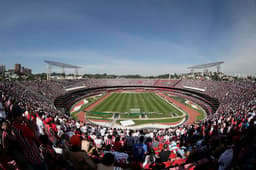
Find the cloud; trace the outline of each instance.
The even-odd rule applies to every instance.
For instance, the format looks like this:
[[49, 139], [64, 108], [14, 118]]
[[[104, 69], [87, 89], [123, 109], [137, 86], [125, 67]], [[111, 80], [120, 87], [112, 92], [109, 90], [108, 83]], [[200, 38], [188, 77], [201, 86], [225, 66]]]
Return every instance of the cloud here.
[[3, 4], [1, 4], [0, 11], [0, 30], [3, 30], [14, 29], [22, 25], [26, 25], [27, 23], [42, 22], [40, 23], [47, 21], [56, 21], [54, 22], [66, 21], [64, 22], [84, 19], [89, 19], [85, 16], [81, 17], [78, 13], [73, 10], [67, 10], [64, 8], [69, 8], [69, 6], [58, 4], [51, 3], [51, 5], [47, 4], [48, 3], [36, 2], [17, 2], [13, 4], [9, 3]]
[[188, 65], [166, 64], [161, 64], [145, 63], [133, 61], [125, 61], [119, 60], [118, 63], [115, 59], [115, 61], [107, 63], [101, 63], [88, 65], [84, 65], [82, 69], [81, 68], [81, 72], [88, 73], [104, 73], [121, 75], [128, 74], [138, 74], [148, 76], [152, 75], [156, 75], [170, 73], [183, 73], [187, 66]]
[[[198, 24], [191, 24], [190, 22], [194, 21], [192, 17], [188, 24], [182, 24], [186, 21], [180, 20], [176, 20], [182, 25], [193, 25], [194, 27], [183, 27], [180, 31], [178, 26], [172, 24], [174, 30], [161, 29], [165, 27], [163, 16], [159, 15], [160, 22], [152, 22], [138, 23], [143, 17], [139, 18], [135, 18], [136, 22], [128, 21], [122, 24], [132, 23], [132, 27], [124, 28], [118, 18], [111, 20], [102, 21], [102, 18], [84, 14], [84, 10], [78, 11], [72, 10], [67, 10], [69, 5], [63, 6], [56, 8], [56, 5], [47, 5], [34, 3], [20, 6], [0, 8], [0, 31], [4, 30], [2, 35], [6, 35], [5, 30], [13, 29], [14, 33], [18, 32], [21, 25], [24, 26], [29, 22], [33, 25], [55, 21], [58, 26], [60, 19], [64, 23], [75, 20], [71, 25], [75, 28], [79, 27], [82, 29], [73, 29], [76, 31], [65, 31], [61, 34], [64, 38], [69, 35], [74, 36], [74, 41], [65, 41], [61, 38], [52, 36], [48, 40], [47, 37], [34, 36], [38, 40], [39, 44], [35, 43], [36, 41], [27, 41], [19, 38], [9, 41], [3, 38], [0, 42], [1, 46], [6, 48], [1, 49], [0, 53], [0, 57], [2, 61], [8, 60], [8, 63], [17, 62], [21, 63], [25, 61], [27, 65], [37, 72], [46, 71], [46, 66], [43, 62], [45, 59], [78, 65], [84, 67], [79, 71], [82, 73], [100, 73], [123, 74], [133, 74], [154, 75], [172, 72], [186, 72], [189, 66], [222, 60], [226, 63], [223, 66], [223, 71], [228, 74], [241, 73], [255, 73], [256, 56], [256, 22], [255, 15], [256, 7], [255, 3], [250, 5], [250, 9], [246, 8], [241, 11], [239, 3], [239, 11], [232, 8], [228, 11], [223, 7], [223, 21], [213, 27], [214, 30], [220, 27], [225, 27], [224, 32], [221, 28], [217, 34], [213, 31], [213, 35], [208, 40], [206, 32], [211, 28], [211, 19], [206, 23], [197, 19]], [[222, 24], [229, 20], [226, 13], [228, 13], [232, 16], [236, 23], [228, 25]], [[84, 34], [84, 31], [92, 35], [92, 39]], [[197, 29], [203, 23], [203, 29]], [[223, 37], [222, 41], [217, 41], [219, 37]], [[156, 23], [156, 26], [151, 28], [152, 23]], [[221, 56], [217, 58], [208, 56]], [[140, 30], [145, 28], [145, 33]], [[206, 36], [206, 42], [203, 41]], [[233, 15], [234, 11], [238, 12]], [[220, 46], [224, 46], [222, 50]]]
[[[224, 66], [223, 64], [223, 69], [225, 73], [230, 74], [240, 74], [238, 73], [247, 74], [252, 74], [256, 75], [256, 29], [255, 31], [256, 23], [256, 16], [251, 14], [249, 15], [250, 12], [245, 12], [245, 14], [239, 18], [237, 24], [235, 25], [235, 29], [233, 33], [233, 37], [230, 50], [228, 48], [225, 54], [224, 54], [222, 58], [225, 62]], [[254, 14], [256, 9], [256, 5], [250, 7], [255, 9], [254, 10]]]
[[223, 69], [225, 73], [230, 74], [236, 74], [240, 73], [245, 74], [252, 74], [256, 75], [256, 48], [255, 43], [256, 45], [256, 40], [253, 40], [253, 41], [248, 44], [247, 44], [242, 47], [240, 45], [240, 48], [233, 51], [230, 56], [229, 59], [225, 60], [224, 68]]

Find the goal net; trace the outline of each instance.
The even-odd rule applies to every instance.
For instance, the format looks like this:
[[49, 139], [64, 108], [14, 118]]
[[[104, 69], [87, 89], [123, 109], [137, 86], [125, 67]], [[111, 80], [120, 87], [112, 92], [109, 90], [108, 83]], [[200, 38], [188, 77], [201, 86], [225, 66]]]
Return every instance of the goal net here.
[[139, 108], [130, 108], [130, 111], [128, 112], [133, 113], [141, 113], [141, 109]]

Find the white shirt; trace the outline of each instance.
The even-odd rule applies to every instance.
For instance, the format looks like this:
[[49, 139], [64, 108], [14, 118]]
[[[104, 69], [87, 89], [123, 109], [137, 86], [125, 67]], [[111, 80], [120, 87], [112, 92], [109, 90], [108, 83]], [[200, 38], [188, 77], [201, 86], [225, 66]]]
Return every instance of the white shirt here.
[[128, 154], [127, 153], [119, 152], [114, 152], [115, 159], [117, 163], [129, 164], [128, 163]]
[[105, 135], [105, 131], [106, 131], [104, 128], [100, 130], [101, 136], [104, 136]]
[[77, 129], [81, 128], [80, 127], [80, 123], [79, 122], [75, 122], [77, 123], [75, 124]]
[[103, 140], [101, 139], [95, 139], [94, 141], [97, 148], [101, 148], [103, 144]]
[[110, 153], [113, 154], [116, 162], [119, 163], [128, 164], [128, 154], [121, 152], [115, 152], [109, 151], [105, 151], [103, 152], [105, 156], [106, 153]]
[[83, 126], [79, 129], [84, 133], [88, 132], [87, 131], [87, 126]]
[[177, 129], [176, 131], [176, 135], [179, 136], [180, 136], [180, 129]]
[[0, 118], [6, 119], [7, 116], [3, 106], [2, 102], [0, 102]]
[[96, 135], [91, 135], [91, 137], [95, 142], [96, 136]]
[[184, 127], [181, 131], [181, 135], [183, 135], [187, 132], [186, 131]]
[[167, 135], [164, 136], [165, 141], [169, 141], [169, 136]]
[[178, 149], [177, 145], [175, 141], [172, 141], [169, 145], [169, 150], [174, 152], [175, 154], [177, 149]]
[[42, 120], [40, 119], [42, 118], [37, 117], [36, 120], [36, 124], [38, 128], [40, 134], [42, 135], [46, 134], [44, 132], [44, 125]]

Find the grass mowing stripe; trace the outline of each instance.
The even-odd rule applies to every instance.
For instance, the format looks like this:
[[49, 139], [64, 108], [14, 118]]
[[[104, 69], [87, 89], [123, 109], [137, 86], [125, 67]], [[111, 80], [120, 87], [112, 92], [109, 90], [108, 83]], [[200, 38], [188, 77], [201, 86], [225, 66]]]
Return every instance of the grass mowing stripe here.
[[167, 113], [164, 111], [166, 110], [162, 108], [160, 103], [158, 101], [160, 100], [154, 97], [156, 96], [151, 95], [153, 94], [151, 92], [150, 96], [152, 100], [152, 101], [154, 104], [154, 105], [157, 109], [159, 111], [162, 113]]
[[120, 99], [122, 98], [122, 94], [121, 93], [117, 93], [117, 96], [114, 101], [112, 101], [106, 109], [105, 111], [117, 111], [117, 108], [119, 104]]
[[161, 102], [162, 107], [167, 110], [169, 111], [172, 107], [171, 106], [171, 105], [164, 100], [162, 98], [155, 94], [152, 94], [152, 95], [159, 100], [157, 100], [160, 104]]
[[144, 94], [143, 92], [142, 97], [145, 102], [146, 107], [149, 112], [154, 112], [154, 110], [152, 106], [150, 100], [149, 102], [148, 93], [146, 93]]
[[108, 104], [112, 102], [116, 97], [116, 94], [114, 93], [110, 95], [107, 99], [106, 101], [106, 98], [103, 102], [102, 100], [102, 103], [98, 104], [94, 109], [93, 107], [93, 111], [98, 112], [102, 112], [103, 109], [108, 106]]
[[159, 99], [157, 100], [156, 100], [163, 109], [165, 111], [163, 113], [167, 114], [168, 113], [169, 113], [175, 109], [168, 103], [160, 97], [158, 95], [154, 94], [151, 94], [156, 98], [154, 99]]
[[[176, 108], [172, 106], [172, 112], [174, 112], [178, 115], [183, 115], [183, 113]], [[167, 105], [171, 105], [164, 100], [163, 103], [164, 101]]]
[[[135, 98], [134, 94], [131, 94], [131, 108], [134, 108], [135, 104]], [[129, 107], [129, 109], [130, 109], [130, 108]]]
[[[77, 115], [76, 117], [77, 113], [80, 113], [78, 112], [83, 111], [85, 108], [94, 103], [98, 100], [102, 98], [107, 94], [103, 93], [101, 96], [91, 97], [85, 99], [89, 102], [87, 104], [83, 104], [80, 109], [71, 113], [70, 113], [73, 118], [77, 119]], [[70, 110], [71, 110], [80, 102], [81, 102], [81, 100], [79, 101], [74, 104]], [[83, 98], [82, 100], [84, 100]]]
[[[129, 108], [131, 107], [128, 106], [128, 102], [129, 94], [126, 93], [125, 95], [126, 95], [124, 100], [124, 104], [122, 106], [125, 112], [129, 112]], [[131, 100], [130, 101], [131, 103]]]
[[182, 115], [182, 113], [174, 107], [171, 105], [166, 101], [157, 95], [156, 94], [152, 94], [159, 98], [161, 99], [158, 101], [161, 101], [163, 105], [163, 107], [167, 109], [169, 114], [169, 112], [174, 112], [179, 115]]
[[172, 116], [169, 114], [173, 112], [180, 114], [178, 115], [182, 115], [182, 113], [169, 103], [165, 100], [160, 97], [161, 96], [156, 95], [157, 98], [159, 98], [159, 101], [164, 109], [166, 109], [166, 112], [168, 116]]
[[144, 104], [144, 105], [145, 112], [151, 112], [150, 108], [151, 108], [150, 102], [148, 105], [146, 98], [145, 100], [143, 93], [142, 95], [141, 93], [141, 98]]
[[186, 100], [191, 101], [183, 97], [179, 96], [173, 96], [167, 95], [170, 97], [177, 101], [178, 101], [189, 107], [194, 110], [200, 113], [201, 114], [196, 117], [196, 121], [202, 120], [205, 116], [205, 112], [204, 112], [202, 107], [198, 104], [194, 102], [193, 103], [198, 106], [199, 106], [200, 109], [197, 109], [193, 107], [189, 104], [188, 104], [185, 102]]
[[95, 111], [100, 112], [104, 111], [105, 108], [108, 107], [109, 104], [114, 100], [115, 100], [116, 96], [116, 94], [114, 93], [112, 94], [111, 95], [108, 99], [104, 101], [96, 107]]
[[138, 94], [138, 102], [141, 107], [142, 105], [141, 111], [144, 112], [149, 112], [148, 107], [147, 107], [143, 97], [142, 94]]
[[164, 109], [159, 101], [161, 99], [157, 98], [155, 97], [157, 96], [149, 96], [151, 97], [154, 108], [154, 110], [157, 110], [154, 112], [162, 113], [161, 115], [157, 114], [152, 114], [148, 116], [151, 118], [166, 117], [167, 117], [171, 116], [167, 113], [169, 113], [169, 111]]
[[121, 100], [120, 98], [118, 105], [119, 104], [116, 109], [115, 111], [126, 112], [127, 112], [126, 101], [127, 94], [125, 93], [126, 94], [122, 94]]
[[108, 107], [118, 96], [118, 94], [117, 93], [113, 93], [111, 97], [112, 98], [110, 98], [103, 103], [102, 104], [105, 108], [107, 104]]
[[169, 110], [167, 107], [167, 109], [164, 107], [163, 106], [161, 100], [163, 100], [156, 95], [151, 93], [152, 94], [150, 94], [153, 99], [153, 101], [158, 108], [161, 108], [159, 109], [163, 112], [160, 112], [164, 114], [169, 112], [167, 111]]
[[151, 93], [147, 93], [145, 97], [146, 97], [146, 100], [148, 104], [148, 107], [149, 105], [152, 111], [150, 112], [159, 112], [159, 110], [156, 110], [158, 109], [154, 106], [154, 102], [153, 102], [151, 97], [150, 94]]
[[139, 95], [135, 94], [135, 108], [140, 108], [140, 106], [138, 100], [138, 96]]
[[129, 108], [133, 107], [132, 106], [132, 102], [131, 104], [132, 100], [132, 98], [131, 94], [128, 93], [127, 96], [128, 94], [127, 99], [127, 107], [129, 111]]
[[180, 113], [180, 112], [166, 101], [159, 96], [154, 93], [113, 93], [107, 98], [108, 99], [103, 101], [93, 109], [93, 111], [102, 112], [108, 111], [119, 112], [129, 112], [129, 109], [134, 108], [139, 108], [144, 112], [153, 112], [162, 113], [161, 115], [157, 114], [149, 114], [150, 119], [151, 118], [164, 117], [170, 116], [169, 112], [173, 112]]

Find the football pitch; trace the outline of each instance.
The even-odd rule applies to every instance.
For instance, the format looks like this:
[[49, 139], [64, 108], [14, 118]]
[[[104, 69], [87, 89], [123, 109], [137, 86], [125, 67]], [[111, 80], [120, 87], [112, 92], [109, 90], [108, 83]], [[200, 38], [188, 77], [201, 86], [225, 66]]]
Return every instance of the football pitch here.
[[[97, 115], [92, 113], [130, 113], [130, 109], [139, 109], [140, 113], [144, 113], [145, 114], [150, 118], [171, 117], [180, 116], [184, 114], [178, 109], [174, 106], [165, 100], [154, 93], [147, 93], [145, 92], [137, 93], [131, 92], [133, 93], [113, 93], [108, 97], [100, 103], [97, 105], [91, 110], [89, 115]], [[127, 117], [128, 118], [130, 117], [127, 115], [122, 115], [123, 118]], [[129, 115], [133, 117], [138, 117], [135, 115]]]

